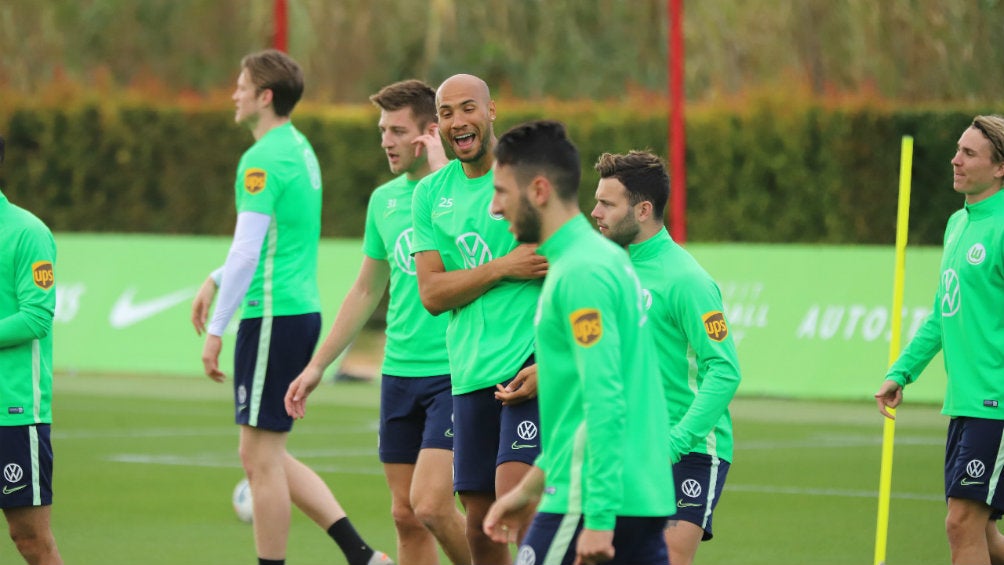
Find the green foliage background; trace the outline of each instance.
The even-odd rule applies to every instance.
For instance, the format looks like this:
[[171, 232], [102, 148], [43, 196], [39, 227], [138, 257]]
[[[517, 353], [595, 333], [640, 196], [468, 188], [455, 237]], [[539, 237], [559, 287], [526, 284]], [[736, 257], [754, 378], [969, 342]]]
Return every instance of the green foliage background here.
[[[891, 243], [894, 237], [901, 136], [915, 136], [910, 242], [939, 245], [946, 217], [961, 205], [961, 198], [951, 190], [950, 160], [958, 136], [971, 120], [973, 110], [886, 110], [875, 107], [835, 108], [791, 100], [764, 99], [737, 109], [719, 107], [691, 112], [688, 121], [688, 228], [691, 241]], [[232, 123], [232, 111], [106, 103], [64, 108], [21, 108], [0, 123], [8, 138], [8, 163], [0, 172], [0, 184], [10, 200], [34, 211], [57, 231], [139, 232], [224, 235], [233, 231], [233, 187], [237, 158], [251, 144], [250, 134]], [[370, 190], [390, 178], [377, 138], [376, 112], [370, 107], [306, 108], [294, 114], [294, 122], [311, 139], [322, 165], [324, 184], [323, 235], [335, 237], [361, 237]], [[545, 116], [566, 122], [583, 158], [582, 208], [591, 209], [597, 176], [591, 167], [601, 153], [646, 148], [666, 154], [667, 116], [658, 106], [555, 103], [499, 105], [498, 133], [519, 122]]]

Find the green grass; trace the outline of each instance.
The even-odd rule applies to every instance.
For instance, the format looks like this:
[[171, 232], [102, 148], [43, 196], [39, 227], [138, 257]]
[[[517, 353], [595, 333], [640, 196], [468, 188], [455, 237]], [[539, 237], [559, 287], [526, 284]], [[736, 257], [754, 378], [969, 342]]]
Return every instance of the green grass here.
[[[237, 430], [232, 423], [229, 387], [205, 380], [118, 376], [58, 375], [53, 438], [56, 453], [54, 531], [67, 564], [177, 565], [185, 563], [222, 565], [255, 563], [251, 527], [237, 520], [230, 506], [231, 490], [242, 475], [236, 452]], [[737, 455], [715, 518], [715, 540], [702, 545], [697, 562], [704, 565], [869, 564], [873, 557], [882, 423], [871, 402], [837, 403], [738, 398], [734, 403]], [[340, 384], [322, 387], [312, 396], [307, 419], [298, 424], [288, 443], [291, 451], [322, 474], [368, 542], [394, 554], [394, 532], [389, 513], [389, 498], [376, 454], [378, 387], [374, 384]], [[906, 405], [899, 413], [888, 557], [888, 565], [948, 562], [941, 480], [942, 446], [946, 421], [933, 406]], [[332, 541], [301, 514], [295, 512], [287, 558], [291, 565], [345, 563]], [[11, 542], [0, 542], [0, 564], [21, 562]]]

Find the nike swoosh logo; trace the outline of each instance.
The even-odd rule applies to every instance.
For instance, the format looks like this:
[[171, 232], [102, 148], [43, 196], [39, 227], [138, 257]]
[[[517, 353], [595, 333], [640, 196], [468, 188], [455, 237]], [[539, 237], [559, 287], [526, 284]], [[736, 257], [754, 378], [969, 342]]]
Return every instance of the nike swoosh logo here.
[[681, 498], [677, 503], [677, 507], [680, 508], [695, 507], [699, 507], [703, 505], [696, 503], [690, 503], [684, 502]]
[[6, 495], [12, 494], [21, 490], [27, 487], [27, 485], [22, 485], [12, 488], [10, 488], [5, 485], [2, 490], [3, 494]]
[[452, 429], [448, 429], [445, 433], [444, 431], [444, 436], [447, 437], [451, 438], [454, 437], [454, 433]]
[[141, 322], [192, 298], [194, 294], [193, 289], [184, 289], [147, 300], [134, 302], [134, 298], [137, 292], [136, 288], [130, 287], [116, 300], [109, 315], [109, 322], [113, 329], [122, 329]]
[[969, 481], [968, 479], [964, 478], [963, 478], [960, 483], [963, 486], [977, 485], [981, 485], [985, 483], [982, 481]]
[[432, 218], [437, 218], [454, 212], [455, 211], [451, 209], [449, 210], [441, 210], [433, 211], [431, 215]]
[[517, 450], [527, 448], [535, 448], [538, 446], [535, 444], [520, 444], [515, 441], [514, 441], [511, 446], [512, 450]]

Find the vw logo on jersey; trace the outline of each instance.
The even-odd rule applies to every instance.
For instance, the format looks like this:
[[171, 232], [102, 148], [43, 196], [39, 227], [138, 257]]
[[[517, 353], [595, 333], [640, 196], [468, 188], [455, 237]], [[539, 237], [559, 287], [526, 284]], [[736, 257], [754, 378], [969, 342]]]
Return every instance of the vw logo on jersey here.
[[528, 420], [524, 420], [517, 425], [517, 433], [520, 438], [525, 441], [529, 441], [535, 439], [538, 433], [537, 426], [532, 422]]
[[23, 470], [21, 466], [15, 463], [9, 463], [4, 468], [3, 473], [5, 480], [9, 483], [15, 483], [20, 482], [23, 477]]
[[396, 240], [394, 254], [397, 265], [400, 270], [410, 275], [416, 275], [414, 258], [412, 254], [413, 228], [408, 228], [401, 233]]
[[979, 460], [975, 459], [966, 464], [966, 471], [969, 476], [973, 478], [978, 478], [982, 477], [985, 472], [985, 466], [983, 462]]
[[702, 492], [702, 488], [700, 483], [697, 480], [688, 478], [680, 484], [682, 493], [691, 498], [696, 498], [700, 496]]
[[959, 278], [957, 272], [953, 269], [948, 269], [943, 272], [941, 279], [942, 287], [941, 309], [943, 317], [949, 317], [953, 316], [958, 312], [961, 305], [961, 294]]
[[986, 250], [982, 243], [975, 243], [969, 250], [967, 254], [967, 261], [973, 265], [979, 265], [986, 259]]
[[465, 268], [472, 269], [488, 262], [494, 258], [488, 245], [482, 237], [477, 232], [468, 232], [456, 238], [456, 244], [464, 260]]

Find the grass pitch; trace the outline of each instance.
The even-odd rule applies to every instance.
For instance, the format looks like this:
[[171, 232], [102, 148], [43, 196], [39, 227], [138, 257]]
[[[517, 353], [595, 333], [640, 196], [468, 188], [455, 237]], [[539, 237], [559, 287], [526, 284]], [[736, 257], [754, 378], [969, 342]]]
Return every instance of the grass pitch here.
[[[232, 423], [230, 384], [220, 385], [205, 379], [124, 376], [56, 375], [53, 437], [56, 459], [53, 525], [64, 560], [69, 564], [146, 565], [207, 564], [238, 565], [256, 562], [251, 527], [237, 520], [230, 505], [231, 491], [242, 475], [236, 451], [237, 429]], [[715, 540], [702, 544], [697, 562], [704, 565], [870, 564], [873, 559], [882, 422], [867, 390], [858, 404], [739, 398], [733, 404], [737, 454], [715, 517]], [[394, 555], [394, 531], [389, 513], [390, 501], [376, 453], [378, 386], [374, 383], [322, 385], [311, 398], [307, 419], [297, 424], [289, 442], [290, 451], [317, 470], [332, 488], [360, 532], [374, 546]], [[907, 404], [899, 411], [887, 564], [892, 565], [948, 562], [941, 480], [944, 434], [947, 423], [936, 407]], [[345, 563], [333, 542], [300, 513], [294, 512], [287, 561], [292, 565]], [[12, 542], [0, 541], [0, 564], [21, 563]]]

